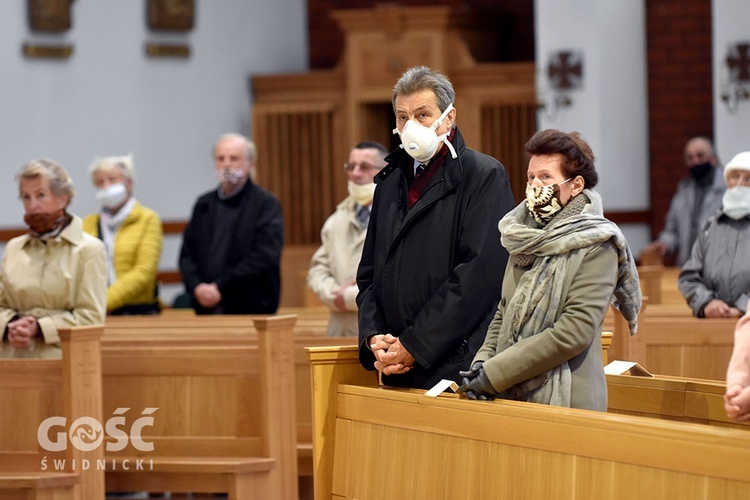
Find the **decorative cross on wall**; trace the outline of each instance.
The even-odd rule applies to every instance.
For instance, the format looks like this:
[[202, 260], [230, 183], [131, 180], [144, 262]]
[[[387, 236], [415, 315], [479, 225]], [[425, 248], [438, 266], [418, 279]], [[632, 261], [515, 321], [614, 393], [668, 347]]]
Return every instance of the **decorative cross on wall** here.
[[568, 50], [564, 50], [552, 54], [548, 64], [547, 71], [548, 79], [552, 89], [564, 91], [580, 88], [582, 83], [583, 69], [582, 57], [581, 53]]
[[728, 53], [726, 59], [726, 63], [730, 74], [729, 76], [731, 81], [740, 82], [750, 82], [750, 42], [743, 42], [729, 47]]

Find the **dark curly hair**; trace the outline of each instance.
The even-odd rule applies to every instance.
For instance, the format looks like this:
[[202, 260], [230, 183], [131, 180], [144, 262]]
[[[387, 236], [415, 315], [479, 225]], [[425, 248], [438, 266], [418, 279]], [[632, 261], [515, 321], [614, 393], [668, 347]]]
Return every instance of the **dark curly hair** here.
[[562, 168], [565, 178], [583, 177], [586, 188], [593, 188], [598, 182], [598, 174], [595, 167], [595, 157], [591, 148], [578, 132], [567, 133], [554, 129], [547, 129], [535, 133], [524, 146], [524, 150], [529, 156], [552, 155], [559, 155], [563, 157]]

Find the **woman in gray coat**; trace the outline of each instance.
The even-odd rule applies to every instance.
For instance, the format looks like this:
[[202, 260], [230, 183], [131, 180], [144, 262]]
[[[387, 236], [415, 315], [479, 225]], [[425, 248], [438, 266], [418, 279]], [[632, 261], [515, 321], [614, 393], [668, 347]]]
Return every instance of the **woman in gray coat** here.
[[707, 221], [693, 246], [690, 258], [683, 267], [678, 280], [678, 287], [693, 311], [695, 317], [718, 318], [738, 318], [746, 312], [750, 293], [750, 151], [737, 154], [725, 167], [724, 174], [727, 185], [727, 189], [723, 197], [721, 211]]
[[624, 314], [634, 334], [641, 300], [637, 273], [631, 251], [617, 226], [603, 217], [601, 197], [592, 190], [598, 180], [591, 149], [578, 133], [566, 133], [556, 130], [543, 130], [534, 135], [524, 147], [530, 158], [527, 174], [526, 199], [498, 223], [503, 245], [512, 257], [506, 268], [500, 304], [482, 346], [475, 357], [470, 370], [462, 373], [464, 383], [459, 390], [472, 399], [501, 398], [604, 411], [607, 405], [606, 383], [601, 353], [601, 334], [604, 317], [611, 301]]

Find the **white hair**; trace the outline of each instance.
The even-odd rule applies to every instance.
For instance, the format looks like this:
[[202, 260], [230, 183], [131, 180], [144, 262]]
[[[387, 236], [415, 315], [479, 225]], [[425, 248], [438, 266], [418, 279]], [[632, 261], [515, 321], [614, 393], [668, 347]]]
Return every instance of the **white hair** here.
[[96, 158], [90, 166], [89, 171], [92, 183], [95, 183], [95, 177], [97, 173], [103, 170], [109, 170], [119, 168], [125, 179], [134, 182], [135, 178], [135, 175], [133, 163], [133, 153], [121, 156], [113, 156]]
[[217, 145], [225, 140], [236, 140], [242, 142], [246, 145], [246, 159], [250, 160], [255, 161], [257, 156], [257, 150], [255, 144], [249, 139], [245, 136], [241, 134], [237, 133], [228, 133], [221, 135], [214, 145], [211, 153], [215, 153]]

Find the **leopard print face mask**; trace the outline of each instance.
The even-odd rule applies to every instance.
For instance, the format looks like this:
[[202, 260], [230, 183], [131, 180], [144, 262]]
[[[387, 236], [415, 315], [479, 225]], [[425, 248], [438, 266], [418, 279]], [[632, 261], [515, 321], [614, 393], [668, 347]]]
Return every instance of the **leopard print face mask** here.
[[526, 202], [528, 210], [534, 218], [539, 224], [543, 225], [550, 221], [563, 207], [560, 197], [560, 186], [570, 181], [570, 178], [559, 184], [555, 184], [544, 186], [533, 187], [527, 183], [526, 192]]

